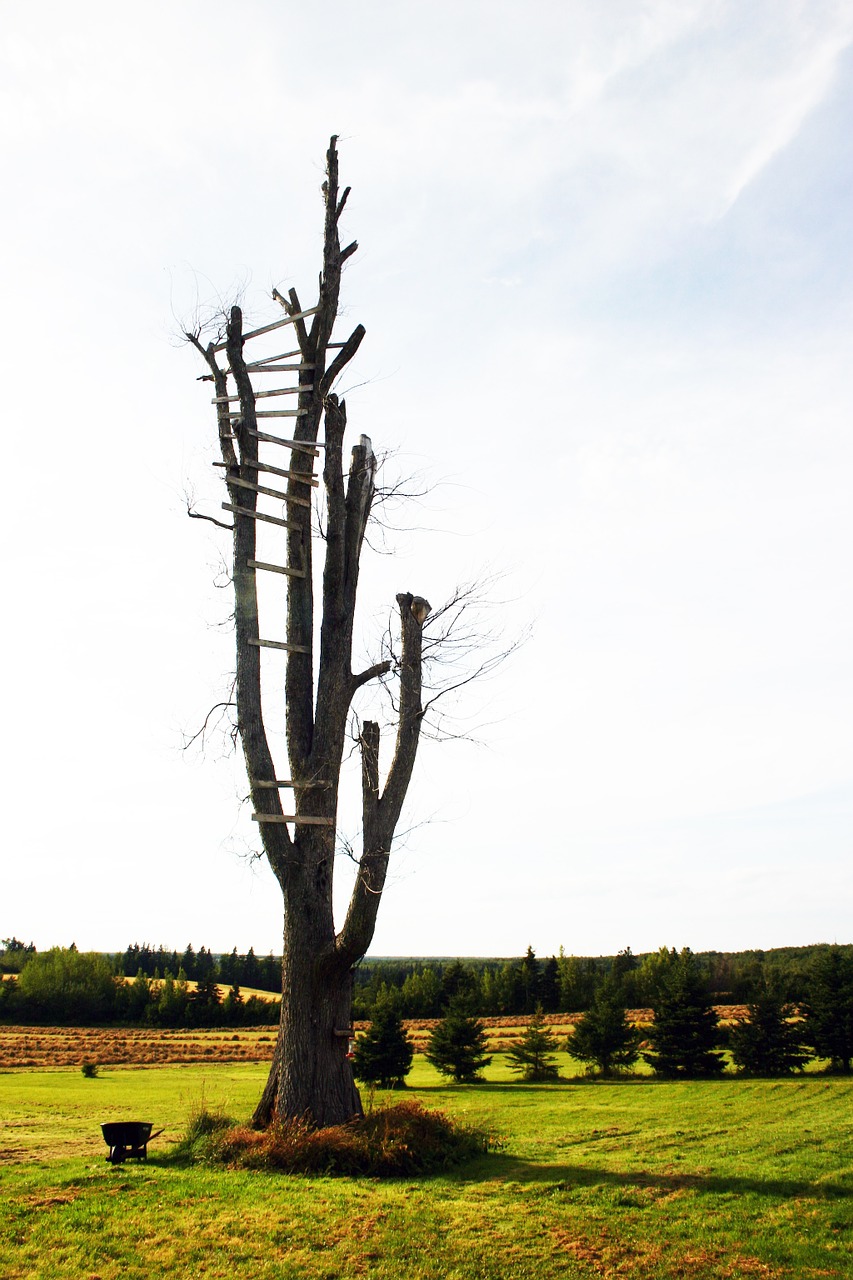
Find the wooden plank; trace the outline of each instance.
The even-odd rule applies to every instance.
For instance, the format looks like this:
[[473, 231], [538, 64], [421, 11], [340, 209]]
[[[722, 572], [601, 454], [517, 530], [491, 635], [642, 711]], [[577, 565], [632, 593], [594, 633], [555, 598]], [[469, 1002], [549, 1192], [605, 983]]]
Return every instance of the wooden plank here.
[[[320, 483], [313, 474], [304, 474], [281, 468], [254, 460], [242, 460], [240, 466], [289, 479], [315, 487]], [[221, 461], [215, 461], [211, 464], [216, 468], [228, 469], [231, 464]]]
[[[278, 410], [256, 411], [255, 418], [286, 417], [293, 417], [306, 415], [310, 411], [306, 408], [296, 408], [298, 409]], [[244, 417], [242, 410], [238, 412], [228, 412], [227, 417], [231, 420], [241, 419]]]
[[[288, 316], [283, 319], [249, 332], [242, 335], [243, 342], [291, 324], [300, 319], [316, 314], [320, 307], [316, 307]], [[227, 340], [213, 347], [213, 352], [218, 352], [227, 348]]]
[[298, 782], [291, 780], [279, 780], [265, 781], [256, 781], [251, 784], [253, 788], [276, 789], [284, 788], [303, 789], [313, 787], [327, 787], [332, 785], [327, 781], [312, 781]]
[[261, 494], [275, 498], [285, 500], [287, 496], [284, 492], [256, 484], [250, 481], [237, 477], [230, 477], [224, 477], [228, 484], [252, 490]]
[[[297, 349], [261, 358], [247, 365], [247, 369], [251, 369], [254, 366], [260, 366], [275, 361], [288, 359], [292, 357], [301, 357], [301, 349]], [[314, 367], [314, 365], [306, 365], [305, 367]]]
[[[275, 389], [264, 391], [259, 391], [254, 393], [255, 399], [273, 397], [285, 395], [292, 395], [313, 391], [313, 385], [302, 385], [297, 387]], [[241, 396], [235, 396], [217, 397], [211, 400], [211, 404], [220, 404], [225, 403], [240, 402]]]
[[222, 502], [222, 509], [241, 515], [264, 522], [268, 522], [284, 528], [298, 530], [302, 529], [303, 525], [287, 521], [281, 518], [268, 515], [228, 503]]
[[289, 576], [304, 578], [306, 574], [304, 569], [296, 569], [265, 562], [259, 562], [253, 559], [247, 559], [247, 567], [278, 573]]
[[291, 440], [260, 432], [252, 429], [247, 429], [250, 435], [262, 442], [273, 443], [308, 453], [315, 457], [319, 456], [319, 449], [326, 446], [317, 442], [307, 442]]
[[312, 316], [320, 310], [319, 306], [288, 315], [283, 319], [258, 328], [243, 335], [243, 342], [253, 338], [278, 329], [293, 323], [298, 320]]
[[237, 477], [225, 477], [227, 484], [252, 490], [258, 493], [311, 509], [311, 499], [288, 494], [282, 491], [259, 485]]
[[336, 819], [332, 817], [298, 815], [269, 815], [255, 813], [251, 815], [253, 821], [260, 823], [294, 823], [298, 825], [319, 825], [336, 826]]
[[254, 639], [250, 638], [248, 642], [251, 646], [270, 648], [291, 652], [303, 653], [307, 654], [311, 652], [310, 647], [301, 645], [294, 645], [283, 642], [264, 639]]
[[254, 461], [243, 464], [262, 472], [277, 475], [313, 487], [317, 487], [319, 483], [319, 479], [312, 474], [304, 474], [290, 470], [275, 467], [269, 464]]
[[247, 371], [251, 374], [274, 372], [287, 372], [309, 370], [313, 370], [315, 366], [309, 363], [299, 364], [258, 363], [247, 366]]

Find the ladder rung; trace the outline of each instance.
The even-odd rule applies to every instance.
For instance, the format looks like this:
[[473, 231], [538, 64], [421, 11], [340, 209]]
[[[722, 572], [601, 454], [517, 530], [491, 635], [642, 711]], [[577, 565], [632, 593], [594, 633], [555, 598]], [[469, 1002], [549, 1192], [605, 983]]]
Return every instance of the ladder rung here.
[[257, 431], [253, 429], [248, 429], [248, 434], [262, 442], [273, 443], [310, 454], [315, 457], [319, 456], [319, 451], [324, 445], [313, 442], [305, 442], [288, 439]]
[[314, 364], [276, 364], [269, 361], [263, 361], [247, 365], [247, 371], [251, 374], [273, 372], [282, 372], [305, 371], [314, 369]]
[[295, 645], [277, 641], [262, 639], [253, 639], [249, 638], [248, 643], [253, 646], [271, 648], [284, 651], [308, 654], [311, 652], [310, 647], [302, 645]]
[[274, 572], [295, 577], [304, 578], [306, 574], [304, 569], [297, 569], [265, 562], [259, 562], [253, 559], [247, 559], [247, 567], [257, 569]]
[[330, 817], [295, 815], [269, 815], [252, 813], [252, 820], [259, 823], [294, 823], [298, 825], [325, 825], [332, 826], [336, 825], [336, 818]]
[[327, 787], [332, 786], [330, 782], [321, 780], [297, 782], [290, 780], [273, 780], [271, 781], [264, 780], [260, 781], [256, 781], [251, 784], [253, 788], [275, 789], [286, 788], [301, 789], [317, 787]]
[[[313, 391], [313, 385], [297, 386], [299, 387], [277, 389], [254, 392], [254, 399], [274, 397], [285, 395], [294, 395]], [[236, 402], [240, 402], [241, 398], [239, 395], [236, 396], [217, 397], [211, 400], [211, 404], [218, 404]]]
[[[306, 408], [297, 408], [299, 409], [256, 411], [255, 416], [257, 418], [305, 416], [310, 411]], [[226, 416], [231, 420], [240, 419], [244, 416], [242, 410], [238, 412], [228, 412]]]
[[310, 508], [311, 504], [310, 498], [303, 498], [251, 482], [238, 477], [225, 477], [227, 484], [252, 490], [260, 494]]
[[[246, 365], [248, 370], [266, 365], [274, 361], [285, 360], [296, 356], [301, 357], [301, 351], [298, 349], [288, 351], [261, 358]], [[303, 364], [300, 359], [300, 364], [294, 367], [303, 368], [315, 368], [314, 364]]]
[[[320, 308], [316, 307], [304, 311], [292, 314], [283, 319], [249, 332], [242, 335], [243, 342], [293, 323], [297, 320], [315, 314]], [[227, 346], [227, 341], [218, 344], [212, 348], [214, 352], [224, 350]]]
[[[272, 465], [257, 461], [243, 459], [239, 465], [247, 468], [289, 479], [316, 487], [318, 486], [318, 479], [311, 473], [304, 474], [289, 470], [276, 467]], [[212, 466], [219, 468], [228, 469], [231, 464], [221, 461], [213, 461]]]
[[222, 509], [250, 518], [270, 523], [289, 529], [300, 530], [302, 526], [296, 523], [245, 508], [232, 504], [222, 502]]

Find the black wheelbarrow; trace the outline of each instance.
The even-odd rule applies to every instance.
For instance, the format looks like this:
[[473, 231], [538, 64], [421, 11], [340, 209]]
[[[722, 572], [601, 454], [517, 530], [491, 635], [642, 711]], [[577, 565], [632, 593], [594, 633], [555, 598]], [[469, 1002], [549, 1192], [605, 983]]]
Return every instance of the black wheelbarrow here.
[[106, 1158], [108, 1162], [119, 1164], [128, 1159], [147, 1159], [147, 1145], [150, 1140], [162, 1133], [162, 1129], [152, 1134], [153, 1125], [150, 1123], [125, 1121], [104, 1123], [101, 1127], [104, 1140], [109, 1148], [109, 1154]]

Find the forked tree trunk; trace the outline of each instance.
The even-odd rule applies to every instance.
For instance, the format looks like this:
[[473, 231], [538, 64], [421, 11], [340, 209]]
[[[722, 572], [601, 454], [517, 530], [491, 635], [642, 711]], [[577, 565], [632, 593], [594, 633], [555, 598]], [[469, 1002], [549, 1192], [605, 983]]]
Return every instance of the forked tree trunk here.
[[[367, 436], [352, 448], [347, 477], [342, 462], [347, 407], [331, 393], [332, 384], [357, 351], [365, 331], [359, 325], [326, 366], [338, 304], [342, 265], [358, 246], [339, 247], [338, 225], [349, 191], [338, 197], [336, 140], [332, 139], [327, 156], [325, 235], [319, 298], [309, 326], [294, 289], [286, 300], [274, 291], [291, 320], [299, 349], [298, 408], [289, 461], [278, 469], [286, 474], [287, 565], [278, 569], [287, 598], [286, 730], [292, 798], [283, 810], [275, 763], [268, 744], [261, 701], [261, 644], [259, 624], [256, 549], [258, 502], [269, 464], [259, 453], [266, 422], [259, 427], [254, 366], [245, 357], [242, 312], [231, 309], [224, 341], [203, 347], [195, 334], [186, 335], [206, 359], [215, 390], [222, 460], [234, 522], [233, 573], [235, 600], [237, 722], [264, 849], [284, 896], [284, 929], [281, 1021], [269, 1079], [253, 1119], [261, 1127], [276, 1117], [306, 1117], [321, 1127], [341, 1123], [362, 1112], [347, 1053], [351, 1016], [353, 967], [369, 948], [384, 884], [391, 844], [414, 764], [420, 730], [422, 628], [430, 607], [420, 596], [398, 595], [402, 644], [393, 672], [399, 682], [397, 731], [394, 755], [383, 789], [380, 784], [378, 724], [361, 724], [363, 849], [346, 919], [336, 931], [332, 903], [338, 784], [352, 698], [362, 685], [393, 670], [390, 659], [354, 675], [351, 654], [360, 556], [374, 493], [375, 460]], [[324, 445], [323, 474], [327, 509], [321, 619], [317, 635], [312, 574], [312, 529], [306, 499], [317, 441]], [[283, 816], [295, 813], [292, 836]], [[229, 367], [216, 359], [224, 348]], [[315, 643], [319, 645], [315, 688]], [[264, 398], [261, 407], [282, 402]]]

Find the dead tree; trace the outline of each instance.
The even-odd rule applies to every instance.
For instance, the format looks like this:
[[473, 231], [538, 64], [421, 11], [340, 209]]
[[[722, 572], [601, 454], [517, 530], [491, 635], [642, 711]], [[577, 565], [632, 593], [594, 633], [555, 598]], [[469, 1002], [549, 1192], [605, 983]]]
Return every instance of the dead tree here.
[[[233, 525], [233, 576], [236, 643], [236, 718], [263, 849], [284, 896], [282, 1016], [272, 1066], [253, 1121], [263, 1127], [275, 1116], [310, 1117], [319, 1127], [340, 1123], [362, 1112], [348, 1057], [353, 969], [372, 941], [393, 838], [414, 766], [422, 719], [422, 626], [431, 609], [425, 599], [404, 592], [397, 596], [401, 642], [397, 656], [353, 673], [351, 659], [360, 556], [374, 495], [376, 460], [366, 435], [352, 449], [347, 474], [343, 463], [346, 405], [331, 388], [356, 353], [365, 333], [360, 324], [344, 342], [332, 342], [343, 265], [357, 249], [355, 241], [341, 249], [338, 227], [350, 188], [339, 194], [336, 137], [327, 150], [323, 260], [317, 304], [305, 310], [293, 288], [287, 298], [272, 291], [287, 315], [274, 323], [244, 334], [241, 308], [232, 307], [221, 339], [204, 346], [197, 331], [186, 336], [206, 360], [215, 396], [222, 468]], [[369, 720], [360, 724], [363, 848], [343, 927], [335, 928], [332, 898], [339, 779], [353, 696], [365, 684], [386, 675], [398, 681], [396, 743], [384, 787], [379, 776], [380, 725]], [[262, 704], [261, 656], [264, 647], [286, 651], [285, 706], [289, 778], [279, 779], [268, 741]], [[312, 573], [311, 499], [314, 461], [321, 455], [326, 504], [322, 599], [317, 610]], [[259, 628], [258, 574], [280, 583], [287, 599], [286, 637], [265, 637]], [[260, 561], [255, 554], [259, 520], [280, 527], [288, 545], [285, 564]], [[296, 334], [294, 351], [252, 359], [246, 354], [246, 341], [283, 330]], [[271, 435], [267, 418], [293, 419], [292, 436]], [[282, 499], [284, 516], [271, 516], [258, 509], [264, 495]], [[286, 372], [296, 377], [294, 387], [273, 386], [280, 381]]]

